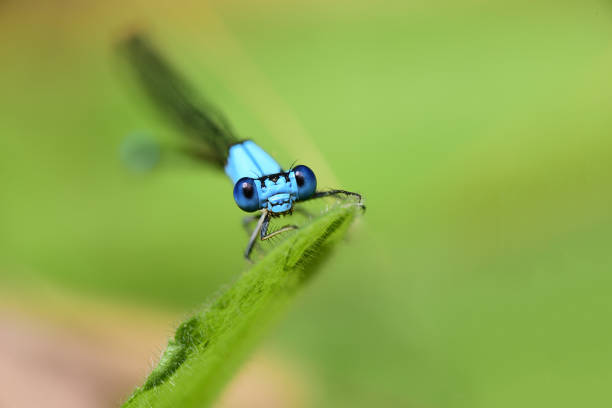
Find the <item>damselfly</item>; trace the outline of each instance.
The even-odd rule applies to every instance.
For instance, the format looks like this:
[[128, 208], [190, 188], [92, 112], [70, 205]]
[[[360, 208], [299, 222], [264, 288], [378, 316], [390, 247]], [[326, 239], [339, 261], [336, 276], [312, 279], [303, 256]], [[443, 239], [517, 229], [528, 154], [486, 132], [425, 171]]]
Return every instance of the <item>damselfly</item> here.
[[305, 165], [299, 165], [284, 171], [274, 159], [251, 140], [239, 140], [222, 114], [194, 91], [180, 75], [165, 60], [146, 38], [137, 34], [132, 34], [121, 43], [119, 49], [128, 58], [146, 92], [165, 113], [181, 125], [186, 134], [207, 147], [211, 153], [206, 158], [222, 166], [234, 185], [233, 192], [234, 199], [239, 208], [246, 212], [261, 212], [256, 216], [258, 221], [250, 237], [244, 256], [249, 258], [257, 237], [265, 240], [289, 230], [296, 229], [296, 225], [290, 224], [270, 233], [268, 231], [271, 218], [292, 213], [295, 203], [335, 195], [354, 196], [358, 198], [358, 205], [365, 209], [360, 194], [343, 190], [316, 191], [317, 180], [313, 171]]

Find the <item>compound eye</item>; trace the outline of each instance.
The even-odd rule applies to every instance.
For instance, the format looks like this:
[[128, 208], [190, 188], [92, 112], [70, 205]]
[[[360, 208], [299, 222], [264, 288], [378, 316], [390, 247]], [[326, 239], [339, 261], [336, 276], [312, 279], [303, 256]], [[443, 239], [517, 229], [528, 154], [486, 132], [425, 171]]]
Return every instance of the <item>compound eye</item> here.
[[235, 201], [239, 208], [247, 212], [253, 212], [259, 210], [259, 200], [255, 183], [253, 179], [245, 177], [246, 178], [242, 178], [236, 182], [233, 192]]
[[245, 198], [250, 199], [252, 198], [255, 190], [253, 183], [251, 183], [246, 181], [241, 184], [242, 194], [243, 194]]
[[308, 167], [303, 165], [299, 165], [293, 169], [295, 176], [298, 188], [298, 199], [301, 200], [307, 199], [313, 195], [316, 189], [317, 182], [316, 177], [313, 171]]

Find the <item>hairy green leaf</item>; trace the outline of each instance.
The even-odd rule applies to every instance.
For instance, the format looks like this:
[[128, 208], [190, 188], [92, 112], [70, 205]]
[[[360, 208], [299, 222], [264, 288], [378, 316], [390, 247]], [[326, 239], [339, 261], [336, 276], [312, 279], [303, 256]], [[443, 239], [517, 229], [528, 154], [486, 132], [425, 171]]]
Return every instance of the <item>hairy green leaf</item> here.
[[233, 284], [196, 314], [180, 324], [157, 365], [142, 386], [138, 388], [123, 407], [201, 407], [211, 403], [259, 337], [279, 313], [283, 312], [298, 288], [311, 276], [333, 242], [342, 236], [354, 217], [359, 206], [350, 205], [336, 207], [295, 232], [271, 251], [256, 265], [242, 274]]

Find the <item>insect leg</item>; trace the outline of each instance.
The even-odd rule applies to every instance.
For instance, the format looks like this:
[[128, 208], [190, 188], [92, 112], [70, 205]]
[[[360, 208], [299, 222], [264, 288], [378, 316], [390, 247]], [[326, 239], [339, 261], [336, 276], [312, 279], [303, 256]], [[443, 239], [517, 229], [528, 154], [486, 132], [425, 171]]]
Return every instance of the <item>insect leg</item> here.
[[269, 214], [267, 210], [263, 210], [258, 222], [255, 228], [252, 233], [250, 238], [246, 249], [244, 255], [247, 260], [250, 260], [250, 255], [252, 251], [254, 244], [258, 234], [262, 231], [262, 226], [266, 223], [266, 229], [269, 222]]
[[332, 190], [315, 192], [312, 196], [302, 201], [306, 201], [325, 197], [329, 196], [338, 195], [352, 196], [357, 197], [359, 201], [358, 205], [365, 211], [366, 207], [362, 202], [362, 198], [361, 194], [344, 190], [334, 189]]
[[280, 229], [269, 234], [267, 232], [269, 224], [270, 218], [269, 216], [264, 222], [261, 229], [260, 235], [260, 239], [262, 240], [266, 240], [284, 232], [295, 229], [298, 229], [298, 226], [294, 225], [286, 225], [281, 228]]
[[251, 214], [253, 215], [248, 215], [243, 217], [242, 221], [242, 225], [245, 230], [250, 233], [251, 232], [248, 227], [251, 222], [259, 220], [259, 219], [261, 216], [261, 214]]

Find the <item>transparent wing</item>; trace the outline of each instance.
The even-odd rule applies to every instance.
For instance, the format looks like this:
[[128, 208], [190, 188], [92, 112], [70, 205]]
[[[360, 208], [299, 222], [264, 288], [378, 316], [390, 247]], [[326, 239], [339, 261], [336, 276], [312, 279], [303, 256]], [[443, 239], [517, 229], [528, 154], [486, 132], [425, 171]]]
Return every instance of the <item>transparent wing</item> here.
[[210, 149], [212, 154], [207, 157], [221, 165], [225, 162], [229, 146], [239, 141], [227, 121], [219, 111], [198, 94], [194, 90], [162, 56], [147, 38], [140, 34], [136, 33], [125, 38], [118, 46], [118, 52], [127, 58], [144, 90], [162, 112], [180, 126], [187, 135], [205, 144]]

